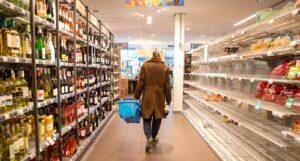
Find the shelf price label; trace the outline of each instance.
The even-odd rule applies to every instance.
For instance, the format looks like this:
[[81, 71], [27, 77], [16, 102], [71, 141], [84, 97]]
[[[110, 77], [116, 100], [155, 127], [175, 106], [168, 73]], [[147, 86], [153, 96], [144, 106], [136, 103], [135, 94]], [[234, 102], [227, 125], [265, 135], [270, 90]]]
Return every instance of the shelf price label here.
[[292, 12], [292, 16], [294, 16], [298, 14], [299, 13], [299, 9], [294, 10]]
[[255, 109], [257, 110], [255, 111], [260, 111], [262, 106], [262, 103], [259, 99], [256, 103]]

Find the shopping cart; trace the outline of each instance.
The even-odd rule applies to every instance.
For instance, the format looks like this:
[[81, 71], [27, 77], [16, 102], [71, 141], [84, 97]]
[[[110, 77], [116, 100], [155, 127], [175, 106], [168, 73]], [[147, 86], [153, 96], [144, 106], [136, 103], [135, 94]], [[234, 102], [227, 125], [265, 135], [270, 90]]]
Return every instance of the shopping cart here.
[[128, 99], [123, 99], [118, 101], [119, 107], [119, 114], [122, 119], [123, 119], [128, 123], [139, 123], [141, 118], [141, 114], [140, 103], [138, 100], [133, 100], [135, 99], [126, 98]]

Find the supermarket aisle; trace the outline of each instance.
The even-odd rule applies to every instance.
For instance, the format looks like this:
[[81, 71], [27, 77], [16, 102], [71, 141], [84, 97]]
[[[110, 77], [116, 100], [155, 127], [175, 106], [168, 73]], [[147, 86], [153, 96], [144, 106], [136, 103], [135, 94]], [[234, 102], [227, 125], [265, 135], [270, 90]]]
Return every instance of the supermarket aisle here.
[[136, 125], [132, 124], [128, 125], [115, 114], [106, 128], [102, 132], [85, 157], [84, 161], [218, 161], [219, 159], [197, 133], [184, 117], [181, 113], [177, 113], [172, 115], [162, 123], [162, 128], [159, 135], [160, 142], [157, 147], [153, 149], [151, 153], [146, 154], [144, 150], [145, 140], [142, 129], [142, 124]]

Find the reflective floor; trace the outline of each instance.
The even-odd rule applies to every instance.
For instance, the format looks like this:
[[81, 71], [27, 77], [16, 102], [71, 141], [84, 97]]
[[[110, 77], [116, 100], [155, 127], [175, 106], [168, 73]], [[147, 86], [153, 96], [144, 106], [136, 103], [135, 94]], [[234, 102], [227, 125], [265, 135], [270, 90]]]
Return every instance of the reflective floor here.
[[145, 153], [145, 144], [146, 140], [143, 133], [142, 126], [142, 122], [138, 125], [134, 124], [127, 124], [115, 114], [104, 130], [100, 134], [94, 144], [90, 148], [83, 160], [88, 161], [219, 161], [218, 157], [214, 153], [198, 134], [186, 119], [181, 113], [177, 113], [169, 116], [167, 119], [163, 120], [161, 129], [159, 135], [160, 143], [154, 148], [153, 148], [151, 153]]

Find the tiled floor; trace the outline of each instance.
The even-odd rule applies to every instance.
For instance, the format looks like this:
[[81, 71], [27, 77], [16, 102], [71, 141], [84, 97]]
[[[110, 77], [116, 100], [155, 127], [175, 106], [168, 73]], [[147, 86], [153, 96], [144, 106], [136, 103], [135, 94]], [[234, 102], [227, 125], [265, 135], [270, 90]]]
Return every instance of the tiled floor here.
[[197, 133], [184, 117], [181, 113], [177, 113], [173, 115], [170, 115], [167, 119], [163, 121], [159, 137], [160, 141], [156, 148], [153, 149], [151, 153], [145, 153], [144, 147], [145, 145], [145, 139], [142, 128], [142, 122], [138, 125], [134, 124], [127, 124], [119, 118], [117, 114], [114, 115], [111, 121], [97, 139], [84, 158], [85, 161], [220, 161], [213, 152]]

